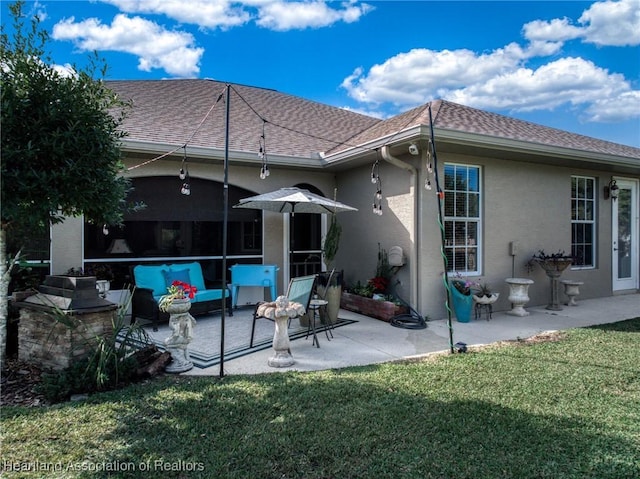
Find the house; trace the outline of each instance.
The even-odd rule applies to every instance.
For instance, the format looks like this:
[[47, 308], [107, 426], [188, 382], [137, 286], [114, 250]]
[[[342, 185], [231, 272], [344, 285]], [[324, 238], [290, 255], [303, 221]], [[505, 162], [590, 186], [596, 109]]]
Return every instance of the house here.
[[[334, 265], [343, 270], [346, 283], [365, 282], [375, 274], [378, 249], [400, 246], [406, 263], [395, 272], [395, 291], [424, 316], [445, 316], [443, 270], [488, 283], [502, 294], [494, 310], [509, 310], [505, 277], [527, 277], [536, 281], [529, 290], [532, 306], [549, 302], [549, 281], [541, 270], [526, 271], [525, 264], [539, 249], [551, 254], [563, 250], [577, 259], [562, 277], [582, 281], [581, 299], [638, 291], [640, 271], [639, 230], [640, 149], [578, 135], [441, 100], [433, 101], [385, 121], [263, 88], [206, 80], [160, 80], [156, 81], [110, 81], [107, 85], [125, 99], [131, 99], [133, 108], [125, 122], [124, 160], [135, 189], [130, 199], [144, 201], [148, 208], [127, 214], [124, 229], [110, 228], [106, 236], [101, 225], [85, 224], [81, 218], [72, 218], [52, 229], [51, 273], [59, 274], [74, 266], [108, 263], [117, 271], [116, 289], [124, 287], [130, 266], [144, 262], [200, 260], [208, 280], [222, 278], [224, 192], [226, 176], [229, 207], [241, 199], [287, 186], [301, 186], [359, 209], [337, 215], [344, 233]], [[275, 264], [280, 268], [279, 291], [284, 291], [289, 278], [322, 270], [321, 245], [327, 226], [326, 215], [296, 214], [293, 232], [288, 214], [228, 208], [227, 266], [237, 263]], [[444, 190], [444, 202], [438, 202], [437, 186]], [[617, 200], [609, 193], [617, 187]]]

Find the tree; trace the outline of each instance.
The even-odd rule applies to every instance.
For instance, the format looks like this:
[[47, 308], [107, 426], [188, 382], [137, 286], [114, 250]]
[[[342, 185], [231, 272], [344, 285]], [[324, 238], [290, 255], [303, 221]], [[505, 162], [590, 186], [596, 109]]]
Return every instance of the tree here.
[[65, 217], [83, 215], [87, 221], [99, 224], [121, 224], [127, 195], [131, 182], [123, 176], [124, 165], [121, 160], [120, 141], [125, 134], [120, 128], [128, 106], [104, 85], [106, 66], [95, 53], [89, 57], [88, 65], [82, 69], [72, 68], [70, 74], [63, 74], [56, 69], [44, 48], [50, 36], [41, 27], [37, 16], [30, 19], [30, 29], [25, 26], [22, 0], [10, 6], [14, 29], [11, 38], [2, 26], [0, 32], [1, 145], [2, 153], [1, 170], [0, 282], [0, 361], [4, 362], [6, 341], [7, 297], [11, 269], [15, 263], [18, 251], [6, 251], [7, 235], [15, 239], [34, 232], [48, 231], [50, 224], [61, 222]]

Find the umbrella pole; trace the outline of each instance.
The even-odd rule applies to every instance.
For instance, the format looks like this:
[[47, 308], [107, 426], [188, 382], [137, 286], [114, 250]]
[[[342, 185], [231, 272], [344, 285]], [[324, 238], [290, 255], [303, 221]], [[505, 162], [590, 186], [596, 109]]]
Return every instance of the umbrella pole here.
[[219, 376], [220, 378], [224, 377], [224, 342], [225, 338], [226, 300], [227, 282], [226, 278], [227, 268], [227, 238], [228, 234], [227, 230], [228, 226], [228, 168], [229, 146], [229, 123], [230, 101], [230, 84], [226, 85], [226, 120], [224, 168], [223, 207], [223, 247], [222, 270], [222, 288], [223, 292], [221, 316], [220, 349]]
[[290, 215], [289, 236], [289, 243], [288, 247], [289, 251], [289, 279], [295, 277], [293, 270], [293, 247], [295, 243], [295, 232], [294, 228], [295, 222], [295, 211], [292, 210]]

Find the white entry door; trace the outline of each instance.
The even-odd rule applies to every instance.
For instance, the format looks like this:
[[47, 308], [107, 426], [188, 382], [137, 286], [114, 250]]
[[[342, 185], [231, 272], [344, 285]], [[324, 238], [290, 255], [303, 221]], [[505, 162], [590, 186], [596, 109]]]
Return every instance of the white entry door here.
[[639, 254], [638, 182], [635, 180], [617, 179], [616, 183], [619, 188], [619, 195], [617, 200], [611, 199], [612, 207], [612, 244], [613, 248], [612, 255], [613, 291], [621, 290], [634, 289], [639, 288], [639, 267], [640, 263]]

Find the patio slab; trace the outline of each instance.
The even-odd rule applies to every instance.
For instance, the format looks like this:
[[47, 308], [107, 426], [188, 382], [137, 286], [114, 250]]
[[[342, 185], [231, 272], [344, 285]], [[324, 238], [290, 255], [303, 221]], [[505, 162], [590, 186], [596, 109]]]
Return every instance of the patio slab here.
[[[423, 356], [433, 353], [449, 351], [449, 330], [446, 318], [427, 322], [427, 329], [417, 330], [397, 328], [387, 323], [341, 309], [340, 318], [353, 319], [358, 322], [333, 330], [334, 338], [329, 342], [324, 333], [319, 332], [320, 348], [313, 347], [311, 339], [298, 339], [291, 342], [291, 352], [295, 362], [290, 368], [271, 368], [267, 363], [274, 351], [270, 348], [224, 361], [224, 375], [230, 375], [322, 370], [374, 364]], [[555, 331], [615, 322], [640, 316], [640, 294], [629, 294], [603, 298], [578, 301], [578, 306], [566, 306], [560, 311], [546, 310], [544, 306], [526, 308], [531, 314], [525, 317], [510, 316], [503, 312], [494, 312], [492, 320], [478, 319], [465, 324], [452, 320], [454, 343], [461, 341], [470, 346], [482, 345], [504, 340], [524, 339], [546, 331]], [[220, 375], [220, 366], [216, 365], [208, 368], [190, 370], [184, 375]]]

